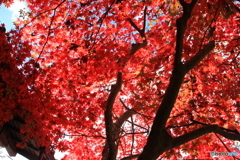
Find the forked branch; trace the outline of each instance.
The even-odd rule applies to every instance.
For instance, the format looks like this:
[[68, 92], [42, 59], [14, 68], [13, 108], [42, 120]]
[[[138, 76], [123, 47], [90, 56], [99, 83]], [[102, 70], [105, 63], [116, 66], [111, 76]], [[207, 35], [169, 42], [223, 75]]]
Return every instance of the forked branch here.
[[141, 29], [132, 21], [133, 20], [129, 18], [127, 19], [132, 26], [132, 27], [138, 31], [141, 36], [143, 40], [142, 43], [136, 43], [132, 44], [132, 49], [131, 47], [130, 55], [134, 55], [138, 50], [147, 46], [147, 41], [145, 33], [146, 23], [146, 19], [147, 7], [145, 7], [144, 12], [143, 28]]

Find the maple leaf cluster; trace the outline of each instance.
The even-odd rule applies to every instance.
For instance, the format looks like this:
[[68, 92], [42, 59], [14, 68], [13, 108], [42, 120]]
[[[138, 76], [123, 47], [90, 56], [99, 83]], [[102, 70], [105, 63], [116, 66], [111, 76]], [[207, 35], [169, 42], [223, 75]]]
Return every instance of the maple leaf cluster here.
[[68, 1], [64, 0], [60, 1], [52, 0], [48, 1], [26, 0], [31, 13], [27, 20], [18, 20], [16, 29], [7, 33], [1, 33], [0, 77], [1, 115], [1, 125], [17, 115], [24, 118], [26, 125], [22, 126], [21, 133], [25, 134], [27, 138], [33, 138], [39, 146], [47, 146], [53, 150], [68, 151], [69, 154], [62, 159], [130, 159], [137, 158], [141, 160], [163, 158], [167, 159], [188, 158], [211, 158], [210, 151], [230, 152], [229, 146], [233, 145], [233, 140], [240, 140], [239, 71], [240, 38], [239, 31], [239, 1], [229, 0], [215, 0], [211, 1], [199, 0], [155, 0], [132, 1], [118, 0], [87, 1], [78, 0]]

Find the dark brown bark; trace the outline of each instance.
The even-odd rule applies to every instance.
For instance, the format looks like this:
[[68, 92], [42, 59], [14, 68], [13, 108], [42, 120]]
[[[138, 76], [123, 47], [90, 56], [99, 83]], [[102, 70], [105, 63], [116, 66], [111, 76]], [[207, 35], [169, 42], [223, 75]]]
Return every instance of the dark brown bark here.
[[225, 130], [217, 125], [208, 125], [203, 127], [202, 127], [191, 132], [187, 133], [172, 140], [172, 144], [171, 148], [173, 148], [178, 147], [178, 146], [183, 144], [200, 137], [206, 134], [211, 133], [215, 133], [219, 134], [224, 137], [231, 140], [240, 140], [240, 133], [236, 134], [237, 133], [232, 133]]
[[117, 76], [117, 80], [116, 85], [112, 85], [111, 90], [111, 92], [108, 98], [105, 113], [104, 111], [105, 118], [105, 122], [106, 132], [108, 148], [108, 156], [107, 160], [114, 160], [116, 159], [117, 151], [117, 147], [116, 142], [114, 138], [113, 122], [112, 117], [112, 111], [113, 105], [117, 95], [121, 88], [122, 82], [122, 73], [119, 72]]
[[181, 85], [184, 77], [184, 73], [182, 69], [180, 68], [175, 70], [174, 70], [171, 78], [170, 83], [167, 89], [164, 97], [157, 113], [154, 120], [152, 127], [146, 146], [145, 146], [143, 151], [140, 155], [138, 159], [141, 160], [146, 160], [144, 159], [152, 160], [156, 159], [159, 155], [170, 148], [170, 144], [171, 138], [164, 128], [167, 120], [173, 107], [179, 91]]
[[165, 129], [165, 125], [173, 107], [177, 97], [186, 72], [185, 66], [182, 64], [181, 60], [183, 44], [184, 34], [186, 27], [188, 19], [191, 17], [191, 13], [193, 8], [197, 1], [198, 0], [194, 0], [189, 4], [188, 4], [182, 0], [180, 2], [183, 8], [183, 15], [179, 18], [177, 20], [177, 25], [176, 46], [175, 51], [174, 68], [172, 72], [172, 77], [171, 77], [169, 85], [166, 91], [163, 99], [158, 111], [157, 111], [152, 127], [150, 134], [148, 138], [147, 143], [143, 150], [138, 159], [141, 160], [153, 160], [157, 158], [161, 154], [165, 151], [171, 148], [171, 141], [172, 139]]
[[[162, 147], [159, 147], [159, 150], [156, 152], [160, 152], [163, 153], [163, 152], [177, 147], [190, 141], [200, 137], [206, 134], [211, 133], [216, 133], [228, 139], [233, 140], [240, 140], [240, 133], [236, 133], [236, 131], [232, 131], [218, 126], [219, 125], [207, 125], [205, 126], [190, 132], [178, 137], [174, 138], [169, 137], [169, 135], [164, 135], [164, 132], [162, 141], [167, 141], [168, 144], [166, 145], [162, 144]], [[149, 157], [146, 159], [155, 159], [159, 157], [154, 155], [156, 151], [152, 150], [150, 155], [146, 155]], [[139, 157], [139, 154], [131, 156], [129, 156], [122, 159], [120, 160], [131, 160], [131, 159]], [[158, 145], [157, 143], [156, 145]]]
[[[183, 0], [179, 0], [183, 8], [183, 15], [177, 19], [177, 31], [176, 40], [175, 57], [174, 61], [172, 74], [169, 85], [166, 91], [163, 99], [158, 111], [157, 111], [152, 127], [151, 131], [146, 144], [141, 154], [132, 155], [124, 158], [121, 160], [129, 160], [134, 158], [138, 158], [138, 160], [154, 160], [158, 158], [164, 152], [202, 136], [203, 135], [213, 132], [232, 140], [240, 140], [240, 134], [220, 127], [216, 125], [206, 125], [200, 128], [176, 138], [172, 138], [167, 131], [165, 127], [168, 119], [173, 107], [179, 92], [182, 83], [185, 76], [187, 72], [194, 68], [201, 60], [213, 50], [215, 46], [215, 42], [211, 41], [207, 44], [202, 47], [191, 59], [184, 64], [181, 62], [183, 49], [183, 45], [184, 35], [186, 28], [188, 19], [191, 17], [191, 13], [194, 7], [198, 0], [192, 0], [192, 3], [187, 3]], [[139, 29], [135, 23], [130, 19], [128, 19], [131, 25], [138, 31], [140, 35], [144, 38], [142, 43], [134, 44], [131, 49], [130, 55], [134, 54], [141, 48], [146, 47], [147, 43], [144, 32], [145, 24], [143, 29]], [[126, 111], [119, 119], [116, 124], [113, 135], [114, 135], [115, 139], [119, 137], [116, 135], [120, 132], [121, 126], [126, 119], [135, 113], [132, 111]], [[143, 13], [146, 14], [146, 8]], [[146, 21], [144, 17], [144, 23]]]
[[186, 62], [185, 66], [186, 72], [190, 71], [193, 67], [197, 65], [207, 54], [209, 54], [210, 51], [214, 49], [215, 45], [215, 42], [214, 41], [210, 41], [208, 44], [204, 45], [203, 49], [202, 49], [193, 57], [188, 61]]
[[[112, 85], [111, 92], [108, 98], [105, 113], [104, 112], [105, 118], [105, 123], [107, 139], [107, 143], [104, 148], [102, 154], [103, 157], [102, 160], [108, 159], [106, 160], [114, 160], [116, 159], [117, 151], [118, 146], [117, 146], [116, 142], [118, 139], [119, 133], [122, 125], [129, 117], [135, 113], [135, 112], [130, 110], [125, 112], [124, 114], [119, 117], [118, 121], [114, 124], [113, 125], [112, 114], [112, 110], [115, 99], [117, 95], [121, 88], [122, 80], [122, 73], [118, 73], [117, 81], [116, 85]], [[129, 55], [131, 56], [135, 54], [138, 50], [147, 46], [147, 42], [145, 34], [146, 16], [146, 14], [147, 8], [144, 9], [144, 14], [143, 29], [139, 29], [135, 23], [130, 19], [128, 19], [130, 23], [139, 33], [143, 39], [142, 43], [133, 44]], [[125, 65], [129, 59], [128, 55], [126, 58], [120, 59], [118, 63], [122, 64], [124, 67]]]

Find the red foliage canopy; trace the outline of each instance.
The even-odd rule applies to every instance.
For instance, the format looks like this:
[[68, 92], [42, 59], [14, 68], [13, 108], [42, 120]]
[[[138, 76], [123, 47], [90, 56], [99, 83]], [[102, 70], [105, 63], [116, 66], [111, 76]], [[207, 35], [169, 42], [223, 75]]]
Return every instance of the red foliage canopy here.
[[[239, 8], [240, 4], [238, 0], [150, 0], [130, 1], [120, 0], [86, 0], [58, 1], [54, 0], [46, 1], [33, 0], [27, 1], [30, 12], [27, 20], [18, 20], [17, 29], [6, 34], [12, 39], [7, 42], [2, 32], [1, 43], [8, 43], [9, 50], [1, 46], [0, 62], [1, 66], [1, 105], [3, 109], [1, 120], [5, 122], [17, 114], [25, 118], [26, 127], [21, 131], [38, 142], [40, 146], [51, 146], [51, 149], [67, 150], [70, 154], [64, 159], [98, 159], [107, 160], [137, 158], [141, 160], [147, 160], [156, 159], [160, 156], [167, 159], [175, 159], [184, 156], [188, 158], [211, 158], [210, 152], [237, 152], [236, 148], [230, 148], [234, 140], [240, 140], [239, 71], [240, 35], [238, 25]], [[42, 136], [38, 128], [44, 129], [46, 136]], [[70, 140], [65, 139], [70, 136]]]

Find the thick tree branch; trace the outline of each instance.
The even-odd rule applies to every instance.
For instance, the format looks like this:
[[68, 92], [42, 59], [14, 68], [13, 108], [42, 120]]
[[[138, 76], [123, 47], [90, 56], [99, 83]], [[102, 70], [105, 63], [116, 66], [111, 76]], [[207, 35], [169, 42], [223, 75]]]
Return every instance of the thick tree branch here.
[[117, 147], [115, 142], [113, 128], [112, 111], [113, 105], [117, 95], [121, 88], [122, 82], [122, 73], [120, 72], [118, 72], [116, 85], [112, 85], [110, 94], [107, 100], [107, 102], [106, 109], [104, 113], [105, 117], [105, 122], [106, 132], [108, 147], [108, 160], [114, 160], [116, 159]]
[[183, 81], [184, 77], [186, 73], [183, 65], [181, 61], [182, 52], [183, 48], [184, 33], [186, 29], [188, 19], [191, 17], [191, 13], [197, 1], [198, 0], [192, 0], [192, 2], [188, 4], [181, 0], [180, 2], [183, 6], [183, 13], [182, 17], [178, 18], [177, 21], [177, 25], [176, 46], [175, 51], [174, 68], [172, 72], [172, 76], [170, 80], [170, 82], [166, 91], [164, 97], [155, 117], [150, 134], [148, 138], [147, 143], [144, 148], [138, 159], [141, 160], [152, 160], [156, 159], [159, 155], [170, 148], [171, 144], [172, 137], [169, 135], [165, 129], [165, 125], [173, 107], [179, 92], [179, 90]]
[[233, 0], [225, 0], [225, 1], [233, 12], [235, 13], [239, 12], [240, 14], [240, 10], [233, 2]]
[[181, 5], [182, 5], [183, 9], [183, 15], [179, 18], [178, 18], [176, 23], [177, 25], [176, 45], [175, 51], [175, 55], [174, 66], [176, 67], [180, 65], [181, 63], [182, 52], [183, 48], [184, 35], [186, 28], [188, 19], [191, 17], [192, 8], [193, 9], [197, 1], [198, 0], [194, 0], [189, 4], [187, 3], [183, 0], [179, 0]]
[[185, 75], [185, 71], [182, 69], [182, 65], [178, 63], [178, 67], [174, 67], [170, 81], [170, 82], [163, 98], [162, 102], [156, 115], [154, 120], [150, 134], [148, 138], [146, 146], [145, 146], [143, 151], [140, 155], [138, 159], [141, 160], [146, 160], [146, 159], [150, 160], [154, 160], [163, 152], [170, 147], [171, 143], [170, 145], [171, 138], [164, 128], [166, 124], [168, 118], [170, 114], [175, 102]]
[[174, 148], [188, 142], [206, 134], [211, 133], [211, 132], [219, 134], [224, 137], [231, 140], [240, 140], [240, 135], [239, 133], [237, 134], [230, 133], [226, 131], [217, 125], [207, 125], [209, 126], [205, 126], [201, 128], [200, 128], [188, 133], [173, 139], [171, 148]]
[[185, 6], [187, 3], [186, 4], [185, 0], [179, 0], [179, 3], [183, 6]]
[[203, 49], [200, 50], [197, 54], [184, 64], [186, 72], [190, 71], [193, 67], [197, 65], [208, 53], [209, 55], [209, 52], [213, 50], [215, 46], [215, 42], [214, 41], [210, 41], [208, 44], [204, 45]]

